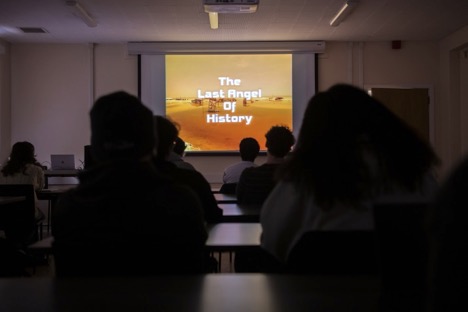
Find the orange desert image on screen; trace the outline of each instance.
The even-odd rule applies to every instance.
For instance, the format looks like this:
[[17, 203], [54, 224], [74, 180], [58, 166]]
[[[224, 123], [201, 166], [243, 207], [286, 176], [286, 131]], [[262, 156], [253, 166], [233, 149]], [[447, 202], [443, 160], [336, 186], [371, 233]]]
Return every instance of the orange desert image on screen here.
[[292, 129], [292, 54], [256, 54], [254, 55], [166, 55], [166, 116], [180, 126], [180, 136], [188, 143], [187, 151], [237, 151], [241, 139], [245, 137], [255, 137], [259, 142], [262, 150], [266, 148], [264, 135], [272, 125], [286, 125]]

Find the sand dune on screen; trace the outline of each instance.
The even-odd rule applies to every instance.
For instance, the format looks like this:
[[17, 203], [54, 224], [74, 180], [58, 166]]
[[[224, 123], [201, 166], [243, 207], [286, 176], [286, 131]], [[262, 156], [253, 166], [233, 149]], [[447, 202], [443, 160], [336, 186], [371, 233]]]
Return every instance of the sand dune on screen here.
[[[264, 135], [272, 125], [286, 125], [292, 129], [292, 101], [289, 97], [284, 99], [275, 101], [266, 99], [261, 99], [253, 101], [248, 101], [245, 107], [240, 100], [236, 102], [235, 112], [224, 110], [222, 104], [218, 105], [218, 112], [209, 112], [207, 102], [199, 106], [192, 105], [190, 99], [179, 101], [167, 101], [166, 114], [181, 127], [180, 135], [192, 148], [192, 150], [211, 151], [223, 151], [238, 150], [240, 140], [245, 137], [254, 137], [260, 142], [261, 149], [265, 149], [265, 140]], [[207, 123], [207, 114], [217, 114], [222, 117], [228, 114], [231, 116], [252, 116], [252, 120], [250, 125], [246, 125], [245, 120], [241, 123]]]

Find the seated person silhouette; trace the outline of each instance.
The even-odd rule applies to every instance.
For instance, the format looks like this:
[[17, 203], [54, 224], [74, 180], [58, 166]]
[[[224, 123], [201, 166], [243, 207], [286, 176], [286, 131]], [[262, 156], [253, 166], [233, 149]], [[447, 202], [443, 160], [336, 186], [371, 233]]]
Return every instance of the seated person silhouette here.
[[155, 146], [155, 142], [152, 112], [147, 108], [133, 95], [120, 91], [100, 97], [90, 110], [92, 154], [96, 162], [91, 168], [80, 173], [78, 187], [68, 191], [59, 198], [53, 213], [53, 224], [52, 228], [56, 275], [60, 277], [67, 276], [142, 276], [166, 274], [183, 274], [200, 273], [204, 271], [204, 254], [207, 235], [199, 200], [191, 190], [174, 182], [160, 174], [154, 166], [152, 159]]
[[225, 168], [223, 175], [223, 184], [220, 189], [220, 193], [231, 194], [236, 194], [236, 189], [240, 176], [244, 169], [257, 166], [254, 162], [259, 153], [260, 147], [258, 141], [254, 138], [248, 137], [242, 139], [239, 145], [239, 149], [241, 158], [241, 161], [233, 164]]
[[468, 215], [468, 198], [467, 194], [468, 184], [468, 159], [466, 155], [458, 165], [454, 167], [442, 185], [431, 208], [431, 213], [428, 218], [429, 254], [428, 283], [427, 304], [434, 312], [463, 311], [468, 311], [468, 303], [465, 296], [467, 287], [468, 271], [466, 264], [468, 260], [468, 229], [467, 225]]
[[157, 136], [156, 140], [158, 141], [157, 155], [154, 161], [155, 165], [160, 171], [163, 174], [177, 182], [186, 186], [193, 190], [199, 199], [203, 210], [206, 222], [211, 223], [218, 222], [222, 215], [222, 209], [219, 208], [211, 190], [211, 186], [201, 173], [195, 170], [188, 170], [178, 167], [173, 163], [168, 160], [173, 148], [175, 139], [178, 137], [178, 130], [174, 123], [168, 119], [162, 116], [154, 116], [155, 132]]
[[10, 204], [0, 207], [0, 232], [5, 235], [0, 235], [0, 276], [29, 276], [25, 268], [36, 264], [38, 260], [41, 260], [27, 250], [28, 245], [37, 241], [41, 236], [41, 224], [46, 217], [39, 207], [36, 192], [43, 189], [45, 184], [44, 173], [44, 167], [35, 159], [35, 148], [32, 143], [25, 141], [17, 142], [13, 145], [8, 159], [0, 169], [0, 195], [7, 196], [24, 196], [26, 200], [19, 202]]
[[[335, 272], [342, 272], [342, 268], [360, 253], [349, 253], [343, 257], [332, 257], [335, 253], [312, 243], [307, 246], [301, 246], [302, 253], [297, 253], [297, 244], [310, 233], [349, 231], [375, 231], [374, 206], [385, 204], [429, 203], [438, 187], [432, 171], [440, 163], [431, 146], [417, 135], [415, 131], [382, 104], [362, 90], [353, 86], [340, 84], [311, 98], [306, 109], [296, 145], [291, 154], [278, 171], [279, 181], [262, 206], [260, 220], [262, 226], [261, 247], [279, 262], [298, 272], [322, 272], [319, 263], [327, 263], [329, 273], [330, 266], [335, 265]], [[296, 263], [305, 266], [291, 268], [292, 254]], [[371, 242], [368, 248], [374, 248]]]
[[[36, 191], [42, 190], [44, 188], [45, 182], [43, 167], [40, 163], [38, 163], [35, 157], [35, 148], [33, 144], [24, 140], [23, 142], [16, 142], [13, 146], [9, 158], [1, 168], [0, 171], [0, 184], [32, 184]], [[37, 221], [43, 220], [45, 216], [36, 203], [38, 203], [37, 197], [35, 197], [36, 205], [35, 217]]]
[[295, 142], [295, 139], [290, 129], [285, 126], [272, 126], [265, 135], [266, 139], [267, 159], [265, 163], [257, 167], [252, 167], [244, 169], [240, 176], [236, 191], [238, 204], [254, 204], [261, 205], [267, 197], [276, 184], [275, 175], [276, 171], [283, 162], [286, 156], [290, 151]]
[[177, 137], [173, 143], [173, 147], [167, 160], [173, 163], [178, 167], [184, 169], [192, 170], [196, 170], [193, 165], [185, 161], [183, 158], [185, 155], [186, 144], [184, 140], [183, 140], [179, 137]]

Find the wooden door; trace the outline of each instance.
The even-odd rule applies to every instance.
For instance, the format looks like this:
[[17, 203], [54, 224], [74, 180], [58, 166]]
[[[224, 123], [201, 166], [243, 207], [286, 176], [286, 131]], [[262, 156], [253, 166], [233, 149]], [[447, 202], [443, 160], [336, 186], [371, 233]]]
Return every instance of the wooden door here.
[[429, 119], [429, 105], [430, 101], [429, 96], [429, 90], [426, 88], [404, 89], [383, 88], [371, 88], [372, 96], [381, 102], [393, 112], [412, 127], [420, 134], [422, 138], [430, 142]]

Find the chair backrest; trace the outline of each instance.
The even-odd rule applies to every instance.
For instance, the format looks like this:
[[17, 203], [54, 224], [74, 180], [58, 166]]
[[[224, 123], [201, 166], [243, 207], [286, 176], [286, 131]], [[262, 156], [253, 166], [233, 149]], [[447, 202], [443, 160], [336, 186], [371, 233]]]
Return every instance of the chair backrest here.
[[428, 258], [428, 243], [426, 227], [426, 221], [429, 205], [425, 203], [394, 203], [390, 204], [379, 204], [374, 206], [374, 216], [376, 231], [383, 292], [385, 303], [399, 309], [405, 306], [405, 311], [418, 311], [423, 310], [423, 304], [426, 285]]
[[236, 194], [237, 183], [224, 183], [220, 188], [219, 193], [226, 194]]
[[293, 273], [323, 275], [333, 275], [344, 274], [348, 275], [365, 274], [378, 274], [377, 258], [375, 246], [375, 235], [374, 231], [312, 231], [305, 233], [289, 254], [286, 267], [288, 272]]
[[55, 274], [56, 277], [91, 277], [114, 276], [146, 276], [174, 274], [200, 274], [204, 273], [204, 266], [206, 260], [204, 252], [188, 248], [184, 248], [161, 246], [161, 248], [149, 248], [135, 242], [123, 242], [120, 244], [97, 244], [86, 242], [58, 242], [55, 240], [52, 247], [54, 256]]
[[16, 197], [20, 196], [26, 198], [22, 201], [0, 206], [0, 228], [4, 230], [7, 238], [8, 239], [16, 241], [22, 241], [34, 231], [35, 227], [35, 192], [33, 184], [2, 184], [0, 187], [0, 196], [11, 197]]
[[93, 156], [91, 148], [91, 145], [85, 145], [84, 148], [84, 169], [88, 169], [95, 165], [96, 161]]

